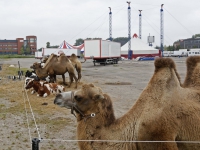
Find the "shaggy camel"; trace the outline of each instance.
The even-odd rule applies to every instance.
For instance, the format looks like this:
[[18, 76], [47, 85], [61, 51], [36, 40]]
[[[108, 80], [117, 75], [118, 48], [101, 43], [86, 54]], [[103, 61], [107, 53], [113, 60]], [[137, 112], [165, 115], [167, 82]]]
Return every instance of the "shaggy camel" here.
[[[175, 64], [171, 58], [157, 58], [154, 63], [155, 65], [155, 70], [153, 75], [148, 84], [130, 110], [123, 116], [117, 119], [115, 117], [111, 99], [107, 94], [103, 94], [102, 90], [92, 84], [85, 84], [79, 91], [59, 93], [53, 102], [58, 105], [75, 111], [77, 118], [77, 140], [116, 140], [114, 141], [97, 141], [99, 142], [93, 141], [89, 142], [79, 141], [78, 143], [80, 150], [187, 150], [185, 149], [194, 150], [199, 150], [200, 146], [199, 142], [195, 143], [195, 141], [200, 141], [200, 95], [200, 91], [192, 88], [183, 88], [180, 83], [180, 79], [178, 73], [177, 73]], [[123, 142], [125, 141], [139, 141], [137, 142]], [[185, 142], [183, 141], [191, 141], [191, 143]]]
[[188, 57], [186, 62], [188, 63], [186, 63], [187, 67], [187, 72], [185, 80], [183, 84], [181, 85], [184, 87], [186, 87], [196, 89], [200, 89], [200, 57], [198, 56], [190, 56], [192, 57]]
[[76, 70], [78, 74], [78, 80], [79, 82], [82, 76], [81, 75], [81, 73], [82, 65], [78, 58], [75, 54], [72, 54], [69, 58], [69, 59], [72, 63]]
[[64, 56], [60, 56], [58, 60], [57, 55], [53, 54], [51, 54], [51, 55], [43, 67], [43, 69], [39, 63], [35, 63], [30, 67], [34, 69], [36, 73], [39, 78], [43, 78], [49, 75], [51, 78], [51, 82], [53, 78], [56, 82], [56, 75], [62, 75], [64, 85], [65, 83], [66, 85], [65, 80], [65, 73], [68, 72], [69, 74], [70, 80], [69, 87], [70, 87], [72, 82], [74, 78], [76, 83], [76, 89], [77, 87], [77, 80], [78, 80], [76, 76], [75, 75], [73, 66], [68, 59]]

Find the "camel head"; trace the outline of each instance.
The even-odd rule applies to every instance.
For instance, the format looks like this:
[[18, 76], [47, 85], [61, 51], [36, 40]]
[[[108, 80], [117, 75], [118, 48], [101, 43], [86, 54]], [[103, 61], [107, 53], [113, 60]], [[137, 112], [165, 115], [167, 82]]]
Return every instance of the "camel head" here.
[[34, 69], [42, 68], [41, 63], [39, 63], [35, 62], [31, 67], [30, 65], [30, 68], [36, 70]]
[[36, 73], [36, 74], [40, 79], [45, 78], [48, 76], [48, 73], [46, 69], [44, 68], [42, 68], [41, 63], [39, 63], [35, 62], [32, 66], [29, 67], [33, 69], [34, 69]]
[[69, 109], [74, 109], [76, 113], [81, 115], [83, 116], [87, 114], [97, 113], [97, 112], [101, 111], [106, 104], [104, 103], [108, 103], [112, 106], [111, 102], [105, 97], [106, 95], [102, 93], [102, 90], [98, 87], [97, 87], [92, 84], [86, 84], [82, 86], [82, 88], [76, 91], [64, 92], [57, 95], [53, 103], [61, 107], [65, 107]]

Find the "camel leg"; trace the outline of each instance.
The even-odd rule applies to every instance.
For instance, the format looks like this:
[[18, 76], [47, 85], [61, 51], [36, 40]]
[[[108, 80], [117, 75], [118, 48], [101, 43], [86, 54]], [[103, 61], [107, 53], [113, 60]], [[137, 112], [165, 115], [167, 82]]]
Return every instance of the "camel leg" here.
[[76, 86], [75, 88], [77, 88], [78, 79], [77, 78], [75, 74], [73, 74], [72, 80], [74, 77], [76, 84], [75, 82]]
[[66, 85], [67, 85], [65, 81], [65, 75], [63, 74], [62, 76], [63, 80], [63, 84]]
[[56, 76], [54, 73], [54, 82], [56, 82], [57, 81]]
[[78, 77], [78, 82], [79, 82], [82, 76], [81, 77], [81, 73], [80, 69], [77, 69]]

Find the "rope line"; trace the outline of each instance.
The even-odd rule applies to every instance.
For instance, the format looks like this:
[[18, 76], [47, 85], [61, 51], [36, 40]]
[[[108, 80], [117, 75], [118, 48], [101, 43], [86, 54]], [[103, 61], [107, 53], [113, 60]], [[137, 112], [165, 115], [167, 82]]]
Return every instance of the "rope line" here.
[[[28, 128], [30, 140], [30, 144], [32, 141], [32, 139], [30, 129], [28, 117], [27, 109], [25, 99], [25, 95], [23, 91], [24, 106], [26, 115], [26, 117]], [[22, 85], [22, 90], [25, 90], [23, 86], [25, 85]]]
[[29, 105], [31, 112], [34, 122], [34, 124], [35, 124], [38, 135], [39, 140], [41, 140], [41, 138], [37, 124], [35, 118], [32, 108], [30, 102], [26, 89], [25, 91], [26, 95]]
[[173, 142], [178, 143], [193, 143], [195, 144], [200, 143], [200, 141], [133, 141], [117, 140], [70, 140], [54, 139], [42, 139], [41, 143], [43, 141], [50, 141], [65, 142], [107, 142], [122, 143], [175, 143]]

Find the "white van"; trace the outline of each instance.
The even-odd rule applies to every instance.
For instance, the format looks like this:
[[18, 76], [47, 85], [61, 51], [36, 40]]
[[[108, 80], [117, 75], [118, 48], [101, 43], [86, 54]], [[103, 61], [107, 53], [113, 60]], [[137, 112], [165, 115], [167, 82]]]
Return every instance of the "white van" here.
[[200, 49], [190, 49], [190, 51], [188, 51], [188, 56], [200, 56]]

